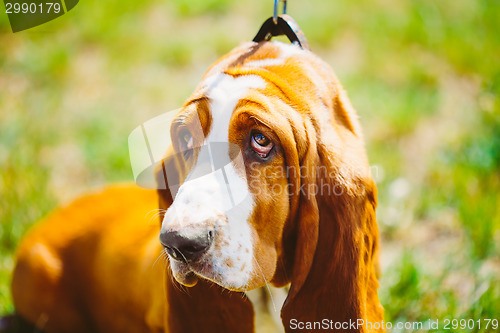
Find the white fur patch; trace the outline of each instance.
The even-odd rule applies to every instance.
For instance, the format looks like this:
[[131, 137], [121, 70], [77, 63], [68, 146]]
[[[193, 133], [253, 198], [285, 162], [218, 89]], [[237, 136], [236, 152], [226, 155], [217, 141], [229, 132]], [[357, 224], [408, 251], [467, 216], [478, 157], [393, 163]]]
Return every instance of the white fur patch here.
[[260, 288], [245, 292], [246, 295], [252, 303], [254, 310], [254, 322], [255, 326], [264, 331], [280, 332], [284, 332], [284, 328], [281, 319], [281, 310], [289, 292], [289, 285], [279, 288], [268, 285]]
[[[226, 287], [241, 288], [248, 284], [253, 272], [253, 249], [252, 232], [248, 220], [253, 210], [254, 203], [245, 177], [235, 170], [234, 163], [230, 163], [228, 156], [229, 151], [228, 134], [231, 117], [238, 101], [246, 95], [249, 89], [265, 87], [265, 81], [258, 76], [251, 75], [234, 78], [226, 74], [216, 74], [205, 80], [202, 84], [207, 90], [206, 94], [210, 101], [210, 109], [212, 117], [212, 127], [201, 149], [195, 166], [179, 190], [172, 205], [165, 214], [163, 228], [174, 229], [185, 237], [195, 237], [213, 230], [214, 238], [212, 246], [202, 258], [202, 262], [190, 264], [190, 269], [202, 276]], [[228, 163], [214, 171], [215, 158], [223, 153]], [[212, 151], [218, 147], [222, 147], [224, 151]], [[177, 269], [179, 265], [173, 265], [172, 269]], [[227, 143], [227, 145], [217, 146], [221, 143]], [[243, 158], [241, 154], [236, 158]]]
[[262, 78], [256, 75], [248, 75], [235, 78], [226, 74], [217, 74], [206, 79], [203, 84], [208, 88], [207, 97], [211, 100], [210, 107], [212, 118], [212, 127], [208, 136], [205, 142], [227, 142], [229, 125], [232, 114], [239, 100], [244, 97], [250, 88], [256, 89], [265, 87], [266, 83]]

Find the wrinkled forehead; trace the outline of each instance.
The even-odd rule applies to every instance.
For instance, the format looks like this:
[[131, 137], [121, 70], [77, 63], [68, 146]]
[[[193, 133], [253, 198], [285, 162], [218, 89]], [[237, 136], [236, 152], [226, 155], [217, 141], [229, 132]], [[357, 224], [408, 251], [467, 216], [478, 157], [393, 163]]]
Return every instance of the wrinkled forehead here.
[[[245, 111], [254, 114], [253, 118], [280, 131], [280, 137], [289, 138], [305, 137], [303, 119], [310, 117], [311, 110], [328, 109], [327, 103], [332, 103], [331, 92], [335, 79], [329, 67], [311, 53], [293, 45], [273, 42], [257, 43], [249, 42], [235, 49], [211, 66], [202, 79], [196, 90], [181, 109], [165, 113], [146, 122], [134, 130], [129, 137], [129, 149], [135, 180], [141, 186], [151, 188], [156, 178], [152, 176], [152, 169], [162, 167], [161, 160], [166, 160], [165, 151], [172, 151], [168, 147], [191, 135], [198, 138], [205, 136], [203, 141], [194, 140], [194, 145], [202, 145], [210, 142], [217, 143], [232, 143], [228, 136], [235, 110], [244, 110], [238, 106], [245, 104], [253, 106]], [[181, 155], [185, 152], [178, 149], [172, 153]], [[180, 129], [171, 132], [167, 128]]]
[[231, 68], [240, 67], [263, 67], [280, 66], [285, 64], [290, 58], [304, 56], [307, 52], [294, 45], [281, 43], [267, 42], [265, 43], [246, 43], [234, 49], [225, 56], [221, 58], [208, 69], [205, 76], [210, 76], [215, 73], [222, 72]]
[[[233, 113], [241, 101], [251, 102], [273, 112], [275, 115], [284, 117], [293, 122], [294, 115], [290, 115], [290, 110], [283, 103], [293, 107], [295, 116], [305, 116], [312, 108], [324, 107], [331, 103], [336, 80], [329, 66], [324, 63], [309, 51], [305, 51], [294, 45], [273, 42], [257, 43], [245, 43], [229, 53], [211, 66], [190, 98], [186, 102], [185, 107], [190, 106], [195, 102], [202, 99], [208, 102], [202, 107], [210, 116], [210, 123], [214, 125], [220, 122], [227, 124]], [[227, 132], [227, 128], [223, 127], [218, 133]]]
[[[232, 68], [243, 67], [248, 69], [253, 68], [265, 68], [271, 71], [278, 70], [277, 66], [292, 65], [297, 68], [308, 63], [314, 63], [319, 59], [310, 52], [302, 49], [295, 45], [278, 42], [273, 42], [255, 43], [245, 43], [234, 49], [226, 55], [210, 66], [205, 75], [206, 78], [214, 74], [226, 71]], [[279, 74], [286, 76], [288, 71], [283, 71]], [[291, 60], [294, 64], [290, 63]]]

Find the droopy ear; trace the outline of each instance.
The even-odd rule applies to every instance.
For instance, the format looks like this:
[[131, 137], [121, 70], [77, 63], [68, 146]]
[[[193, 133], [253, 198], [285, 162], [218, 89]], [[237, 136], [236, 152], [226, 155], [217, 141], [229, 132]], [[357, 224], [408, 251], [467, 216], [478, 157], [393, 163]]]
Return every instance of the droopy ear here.
[[[295, 223], [297, 236], [294, 264], [291, 281], [290, 291], [281, 313], [286, 332], [297, 331], [297, 326], [293, 323], [328, 320], [332, 325], [353, 322], [361, 325], [345, 327], [341, 327], [340, 331], [359, 332], [374, 332], [383, 331], [371, 327], [380, 327], [383, 316], [383, 309], [379, 302], [377, 290], [378, 284], [376, 271], [377, 267], [378, 229], [375, 216], [376, 198], [376, 188], [369, 171], [361, 138], [350, 129], [343, 127], [337, 138], [338, 142], [316, 142], [314, 137], [309, 138], [309, 148], [301, 164], [301, 185], [302, 189], [299, 209]], [[320, 133], [311, 124], [308, 133]], [[370, 327], [366, 322], [373, 323]], [[364, 320], [364, 326], [359, 320]]]

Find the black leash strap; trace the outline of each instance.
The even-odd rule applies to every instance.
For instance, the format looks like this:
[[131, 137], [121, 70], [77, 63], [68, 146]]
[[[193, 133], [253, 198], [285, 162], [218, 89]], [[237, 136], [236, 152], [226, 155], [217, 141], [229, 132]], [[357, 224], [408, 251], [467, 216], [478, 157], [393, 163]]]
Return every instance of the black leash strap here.
[[[299, 46], [304, 49], [310, 50], [309, 44], [303, 32], [293, 18], [286, 14], [286, 0], [275, 0], [274, 9], [274, 15], [265, 21], [262, 25], [259, 31], [253, 40], [254, 42], [269, 41], [272, 37], [286, 35], [290, 42]], [[284, 2], [282, 15], [277, 15], [279, 2]]]

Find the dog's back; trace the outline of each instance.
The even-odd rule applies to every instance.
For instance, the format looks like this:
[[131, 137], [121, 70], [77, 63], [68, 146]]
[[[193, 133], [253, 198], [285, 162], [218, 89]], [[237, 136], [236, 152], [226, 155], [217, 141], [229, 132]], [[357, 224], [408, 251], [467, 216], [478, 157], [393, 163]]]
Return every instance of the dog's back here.
[[[138, 332], [151, 331], [156, 326], [162, 327], [162, 304], [153, 305], [166, 297], [160, 291], [153, 295], [151, 285], [155, 281], [161, 281], [165, 270], [164, 262], [154, 265], [155, 260], [162, 261], [167, 259], [160, 257], [161, 247], [158, 241], [158, 220], [155, 216], [158, 198], [155, 191], [141, 189], [134, 186], [117, 186], [95, 194], [84, 197], [55, 212], [32, 229], [19, 246], [16, 266], [13, 274], [12, 293], [17, 314], [41, 329], [53, 332], [86, 332], [95, 331]], [[152, 309], [153, 313], [144, 313], [146, 309]]]

